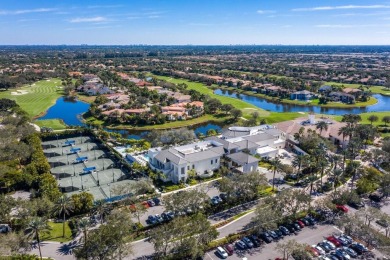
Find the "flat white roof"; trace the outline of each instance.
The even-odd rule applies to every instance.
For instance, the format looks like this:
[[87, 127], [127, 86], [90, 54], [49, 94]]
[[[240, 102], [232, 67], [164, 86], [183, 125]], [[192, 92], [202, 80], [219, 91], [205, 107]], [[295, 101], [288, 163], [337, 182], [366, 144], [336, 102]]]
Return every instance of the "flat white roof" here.
[[262, 154], [266, 154], [277, 151], [278, 150], [269, 146], [264, 146], [266, 147], [261, 147], [256, 150], [257, 153], [261, 155]]

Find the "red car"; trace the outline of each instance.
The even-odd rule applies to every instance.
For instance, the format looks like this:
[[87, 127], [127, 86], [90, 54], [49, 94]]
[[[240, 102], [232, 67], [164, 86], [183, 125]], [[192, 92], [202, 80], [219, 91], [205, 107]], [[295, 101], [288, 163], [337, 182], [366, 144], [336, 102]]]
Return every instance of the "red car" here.
[[305, 226], [304, 222], [300, 220], [297, 220], [296, 223], [302, 228], [306, 227]]
[[327, 236], [327, 240], [333, 243], [336, 247], [340, 247], [342, 245], [340, 241], [333, 236], [329, 236], [328, 238]]
[[348, 208], [344, 205], [336, 205], [336, 208], [341, 211], [345, 213], [348, 213]]
[[307, 247], [307, 249], [306, 249], [312, 256], [316, 257], [320, 256], [320, 253], [315, 248], [311, 247]]

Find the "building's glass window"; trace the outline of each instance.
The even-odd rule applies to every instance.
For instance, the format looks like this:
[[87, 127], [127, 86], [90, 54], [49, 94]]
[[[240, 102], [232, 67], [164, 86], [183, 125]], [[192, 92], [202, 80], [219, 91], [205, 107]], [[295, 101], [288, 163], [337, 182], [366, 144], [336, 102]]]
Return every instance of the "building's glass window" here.
[[193, 163], [192, 168], [193, 170], [195, 167]]
[[211, 160], [211, 164], [213, 164], [213, 160]]
[[215, 159], [215, 163], [218, 163], [218, 159]]
[[187, 169], [188, 170], [190, 170], [190, 166], [188, 164]]
[[182, 167], [181, 170], [181, 174], [185, 174], [185, 167]]

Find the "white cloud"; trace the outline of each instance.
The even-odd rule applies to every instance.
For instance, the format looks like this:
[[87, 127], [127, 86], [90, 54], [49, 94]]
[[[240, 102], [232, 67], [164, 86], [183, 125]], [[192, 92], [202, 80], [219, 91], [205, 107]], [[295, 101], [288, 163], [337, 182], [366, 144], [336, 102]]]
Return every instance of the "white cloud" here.
[[260, 14], [268, 14], [275, 13], [275, 11], [271, 10], [257, 10], [257, 13]]
[[0, 15], [15, 15], [24, 14], [33, 13], [37, 13], [50, 12], [58, 10], [54, 8], [38, 8], [36, 9], [30, 9], [16, 10], [12, 11], [8, 10], [0, 10]]
[[320, 11], [339, 10], [343, 10], [362, 9], [379, 9], [390, 8], [390, 5], [345, 5], [343, 6], [323, 6], [308, 8], [297, 8], [290, 10], [293, 11]]
[[93, 23], [104, 22], [108, 20], [104, 17], [98, 16], [96, 17], [88, 17], [76, 18], [69, 20], [69, 22], [74, 23]]

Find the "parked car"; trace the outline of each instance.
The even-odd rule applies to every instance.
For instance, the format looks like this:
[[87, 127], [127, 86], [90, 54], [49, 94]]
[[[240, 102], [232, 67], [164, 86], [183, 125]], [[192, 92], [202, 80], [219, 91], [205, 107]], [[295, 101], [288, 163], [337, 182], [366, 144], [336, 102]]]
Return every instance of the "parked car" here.
[[283, 234], [283, 235], [287, 236], [285, 235], [290, 235], [290, 231], [284, 226], [280, 226], [279, 229]]
[[223, 202], [221, 198], [218, 196], [214, 196], [212, 199], [216, 200], [218, 203], [222, 203]]
[[146, 221], [148, 223], [151, 225], [154, 225], [158, 223], [157, 218], [156, 220], [155, 216], [151, 215], [149, 215]]
[[324, 239], [322, 243], [327, 244], [331, 250], [335, 250], [336, 248], [335, 243], [334, 245], [331, 241], [325, 240]]
[[157, 214], [155, 215], [155, 219], [156, 219], [158, 223], [163, 223], [164, 220], [163, 219], [159, 214]]
[[300, 230], [301, 232], [301, 228], [299, 224], [297, 223], [293, 223], [292, 225], [294, 226], [295, 230], [299, 232]]
[[234, 248], [232, 244], [228, 244], [224, 246], [225, 251], [227, 252], [229, 256], [233, 255], [234, 253]]
[[316, 225], [317, 223], [317, 221], [313, 218], [309, 216], [306, 216], [304, 219], [308, 221], [310, 226]]
[[360, 202], [349, 202], [348, 205], [353, 208], [358, 209], [365, 207], [365, 205], [363, 201], [358, 201]]
[[336, 259], [339, 260], [344, 260], [344, 257], [340, 254], [335, 253], [337, 252], [331, 252], [330, 255]]
[[339, 260], [339, 258], [331, 254], [328, 254], [325, 256], [331, 260]]
[[350, 236], [343, 234], [340, 236], [342, 237], [348, 241], [349, 243], [350, 244], [354, 242], [354, 241]]
[[348, 240], [341, 236], [335, 236], [336, 239], [344, 246], [348, 246], [350, 244]]
[[336, 208], [341, 211], [345, 213], [348, 213], [348, 208], [344, 205], [336, 205]]
[[171, 211], [165, 211], [167, 212], [163, 212], [161, 215], [161, 216], [165, 221], [169, 221], [173, 219], [174, 217], [174, 213]]
[[147, 202], [150, 207], [156, 206], [155, 205], [155, 204], [153, 200], [148, 200]]
[[349, 247], [358, 253], [360, 253], [357, 251], [360, 251], [362, 253], [370, 251], [366, 248], [368, 247], [366, 247], [360, 243], [354, 242], [356, 243], [352, 243]]
[[254, 234], [247, 237], [252, 241], [252, 242], [254, 246], [254, 247], [258, 248], [256, 247], [260, 247], [261, 243], [260, 239], [255, 235]]
[[327, 240], [333, 243], [336, 247], [340, 247], [341, 245], [340, 241], [333, 236], [329, 236], [328, 238], [327, 236]]
[[221, 258], [226, 259], [228, 257], [228, 253], [221, 247], [217, 247], [217, 252], [218, 254]]
[[382, 198], [379, 194], [375, 193], [369, 195], [369, 199], [375, 202], [379, 202], [377, 203], [381, 202]]
[[226, 193], [222, 193], [218, 196], [224, 201], [225, 201], [229, 198], [228, 197]]
[[294, 222], [300, 226], [300, 228], [304, 228], [305, 226], [304, 222], [300, 220], [296, 220], [298, 221]]
[[327, 253], [329, 253], [332, 249], [327, 243], [321, 242], [316, 245], [319, 246]]
[[243, 241], [239, 240], [236, 242], [236, 246], [238, 249], [245, 250], [246, 249], [246, 245]]
[[219, 203], [218, 199], [217, 199], [213, 197], [212, 199], [211, 197], [211, 204], [214, 205], [218, 205]]
[[312, 247], [309, 246], [308, 245], [307, 250], [312, 256], [316, 257], [320, 256], [320, 254], [318, 250]]
[[264, 232], [260, 234], [259, 237], [267, 243], [271, 243], [273, 240], [273, 238], [266, 232]]
[[268, 231], [268, 233], [272, 238], [274, 241], [280, 240], [278, 239], [281, 237], [278, 236], [276, 232], [272, 231]]
[[248, 249], [249, 247], [249, 249], [254, 247], [254, 245], [251, 240], [247, 237], [243, 237], [242, 240], [245, 244]]
[[340, 256], [339, 255], [343, 257], [343, 259], [349, 259], [351, 258], [348, 253], [341, 248], [339, 248], [335, 250], [336, 255]]
[[161, 200], [159, 198], [155, 197], [154, 199], [153, 197], [153, 203], [154, 201], [155, 205], [160, 205], [161, 204]]
[[274, 232], [278, 235], [279, 239], [282, 239], [284, 236], [283, 232], [282, 232], [278, 229], [274, 230]]
[[350, 257], [355, 258], [359, 255], [354, 251], [354, 250], [348, 247], [344, 247], [342, 248]]
[[310, 223], [306, 218], [303, 218], [299, 220], [302, 221], [305, 225], [306, 226], [310, 226]]
[[312, 248], [316, 249], [320, 255], [325, 255], [326, 253], [326, 251], [321, 247], [317, 245], [312, 245]]

